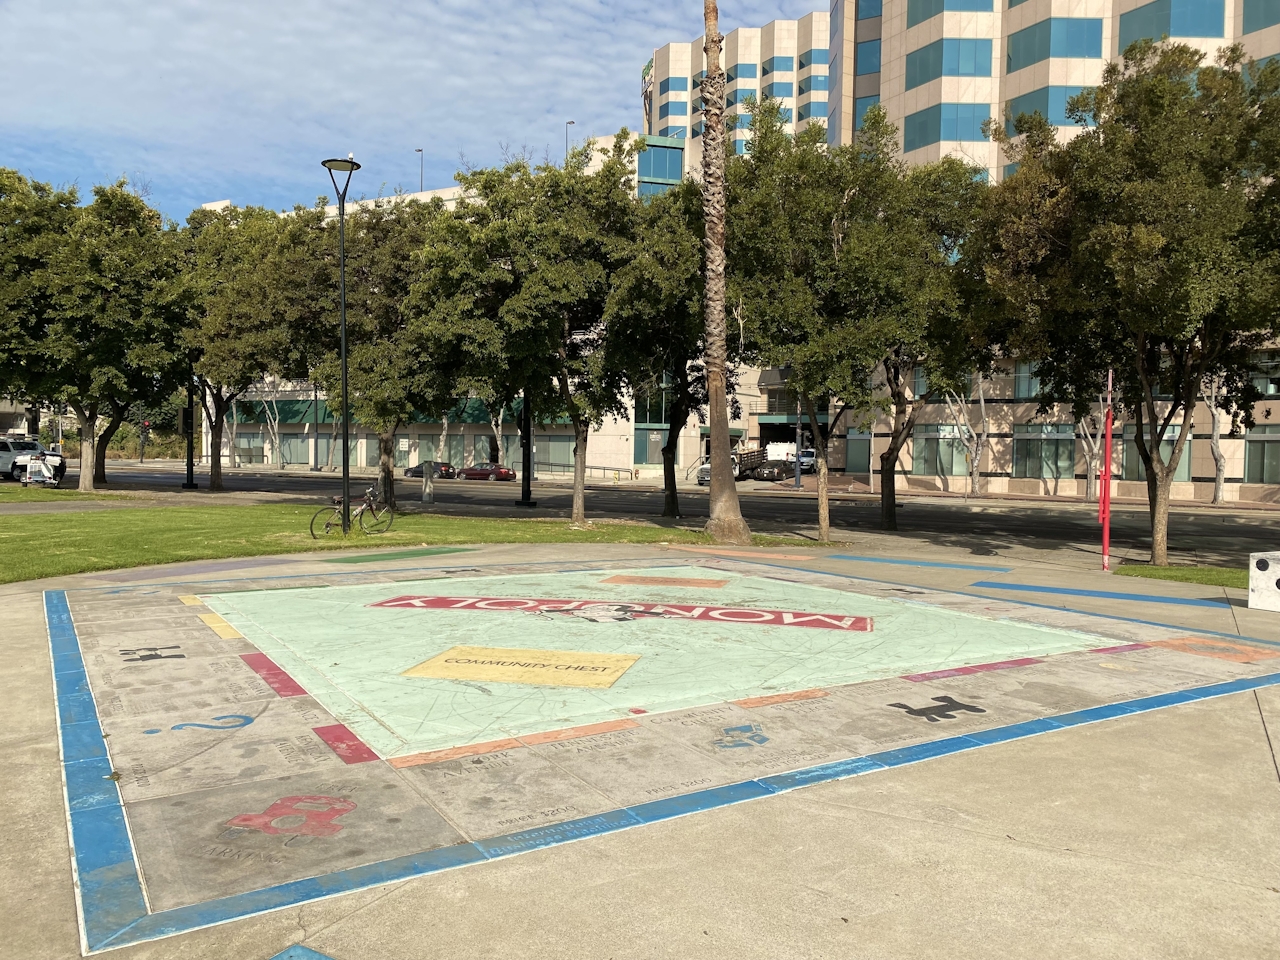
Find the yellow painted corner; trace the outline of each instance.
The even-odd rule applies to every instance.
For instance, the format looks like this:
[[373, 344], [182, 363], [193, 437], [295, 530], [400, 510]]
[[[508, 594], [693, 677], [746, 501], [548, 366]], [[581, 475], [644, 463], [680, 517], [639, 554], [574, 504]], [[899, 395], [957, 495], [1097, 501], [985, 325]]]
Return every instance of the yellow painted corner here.
[[221, 639], [243, 639], [243, 635], [216, 613], [199, 614], [199, 619], [212, 629]]
[[404, 676], [423, 678], [576, 687], [609, 688], [639, 659], [639, 655], [610, 654], [559, 650], [541, 650], [456, 646], [403, 672]]
[[192, 606], [203, 605], [203, 601], [198, 596], [192, 595], [182, 595], [178, 598], [184, 605]]

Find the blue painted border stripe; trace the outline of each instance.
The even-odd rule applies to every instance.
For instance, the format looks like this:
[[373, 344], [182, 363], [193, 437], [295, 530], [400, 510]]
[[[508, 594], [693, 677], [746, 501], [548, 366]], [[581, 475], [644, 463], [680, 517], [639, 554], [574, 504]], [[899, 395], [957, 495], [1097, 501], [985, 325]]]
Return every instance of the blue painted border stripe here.
[[118, 787], [109, 777], [112, 771], [96, 709], [89, 689], [78, 640], [64, 591], [45, 591], [44, 598], [54, 676], [63, 776], [75, 875], [78, 882], [82, 945], [90, 950], [146, 914], [146, 904]]
[[[403, 880], [769, 796], [818, 783], [830, 782], [1075, 726], [1279, 684], [1279, 673], [1223, 682], [965, 734], [645, 803], [559, 824], [433, 850], [153, 914], [146, 913], [133, 848], [127, 832], [118, 788], [101, 773], [111, 767], [104, 753], [63, 765], [87, 952], [92, 953], [179, 934], [225, 922]], [[83, 666], [64, 591], [45, 593], [52, 647], [61, 640], [63, 652], [55, 657], [55, 679], [65, 674], [83, 678]], [[91, 697], [66, 706], [79, 717], [74, 743], [92, 748], [92, 730], [100, 730]], [[80, 678], [68, 693], [59, 692], [60, 725], [65, 700], [79, 696]]]
[[1006, 573], [1012, 572], [1014, 568], [986, 565], [902, 559], [837, 554], [828, 556], [823, 559], [895, 565], [982, 571]]
[[995, 582], [991, 581], [979, 581], [969, 585], [974, 588], [1016, 591], [1097, 598], [1111, 600], [1160, 603], [1176, 605], [1210, 607], [1220, 609], [1231, 606], [1227, 599], [1193, 599], [1144, 594], [1090, 590], [1086, 589]]

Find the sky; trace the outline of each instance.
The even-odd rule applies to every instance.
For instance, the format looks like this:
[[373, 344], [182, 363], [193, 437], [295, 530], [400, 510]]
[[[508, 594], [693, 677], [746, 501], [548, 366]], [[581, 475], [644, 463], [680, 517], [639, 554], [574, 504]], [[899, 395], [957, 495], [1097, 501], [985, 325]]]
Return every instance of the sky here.
[[[437, 0], [343, 3], [297, 0], [0, 0], [0, 82], [8, 93], [0, 102], [0, 165], [54, 186], [77, 186], [86, 198], [94, 185], [127, 176], [167, 216], [180, 222], [201, 203], [220, 200], [285, 209], [333, 192], [320, 160], [353, 152], [363, 167], [352, 181], [350, 197], [418, 190], [421, 146], [426, 189], [449, 186], [458, 167], [499, 164], [505, 153], [529, 151], [538, 159], [563, 156], [566, 119], [573, 140], [641, 126], [640, 72], [656, 47], [702, 35], [701, 0]], [[828, 5], [828, 0], [744, 0], [721, 4], [721, 31], [801, 16]]]

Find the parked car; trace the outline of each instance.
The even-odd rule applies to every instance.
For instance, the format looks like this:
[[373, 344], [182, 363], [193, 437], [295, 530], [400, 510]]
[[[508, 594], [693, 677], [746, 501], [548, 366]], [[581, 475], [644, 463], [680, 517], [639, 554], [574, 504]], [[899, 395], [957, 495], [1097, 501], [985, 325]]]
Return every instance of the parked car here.
[[488, 462], [476, 464], [470, 467], [464, 467], [458, 471], [458, 478], [472, 480], [489, 480], [493, 481], [500, 480], [514, 481], [516, 477], [515, 471], [499, 464]]
[[755, 468], [754, 475], [755, 479], [765, 481], [777, 481], [795, 477], [795, 464], [789, 461], [777, 460], [769, 460]]
[[802, 449], [799, 456], [800, 468], [802, 473], [812, 473], [816, 471], [816, 451], [812, 448]]
[[404, 477], [422, 479], [424, 466], [430, 466], [432, 479], [453, 479], [457, 477], [457, 471], [449, 462], [429, 461], [406, 468], [404, 472]]
[[15, 438], [0, 438], [0, 475], [16, 481], [21, 481], [27, 470], [31, 455], [44, 455], [46, 463], [53, 471], [55, 477], [59, 482], [66, 473], [66, 460], [60, 453], [47, 450], [42, 444], [35, 440]]

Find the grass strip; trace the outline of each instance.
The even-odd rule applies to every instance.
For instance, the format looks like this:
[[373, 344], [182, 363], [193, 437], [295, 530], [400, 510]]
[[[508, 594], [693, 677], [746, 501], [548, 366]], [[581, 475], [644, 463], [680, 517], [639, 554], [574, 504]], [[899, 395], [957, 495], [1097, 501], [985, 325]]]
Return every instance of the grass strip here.
[[[577, 528], [566, 520], [472, 518], [415, 514], [397, 517], [392, 530], [372, 537], [355, 530], [347, 539], [312, 540], [309, 524], [315, 505], [273, 504], [268, 505], [153, 508], [123, 508], [106, 511], [0, 515], [0, 583], [183, 561], [336, 550], [497, 543], [649, 543], [712, 544], [710, 538], [698, 532], [643, 523], [608, 520]], [[777, 537], [758, 537], [760, 545], [782, 542]]]
[[1164, 567], [1130, 564], [1123, 564], [1115, 570], [1116, 575], [1187, 583], [1248, 589], [1249, 583], [1249, 571], [1245, 569], [1210, 566], [1174, 566]]
[[66, 489], [48, 489], [40, 485], [31, 484], [25, 487], [17, 483], [1, 483], [0, 488], [0, 505], [15, 503], [40, 503], [78, 500], [120, 499], [110, 494], [87, 493]]
[[418, 549], [355, 555], [347, 555], [326, 559], [322, 562], [340, 564], [357, 564], [432, 556], [468, 552], [466, 548], [458, 547], [427, 547]]

